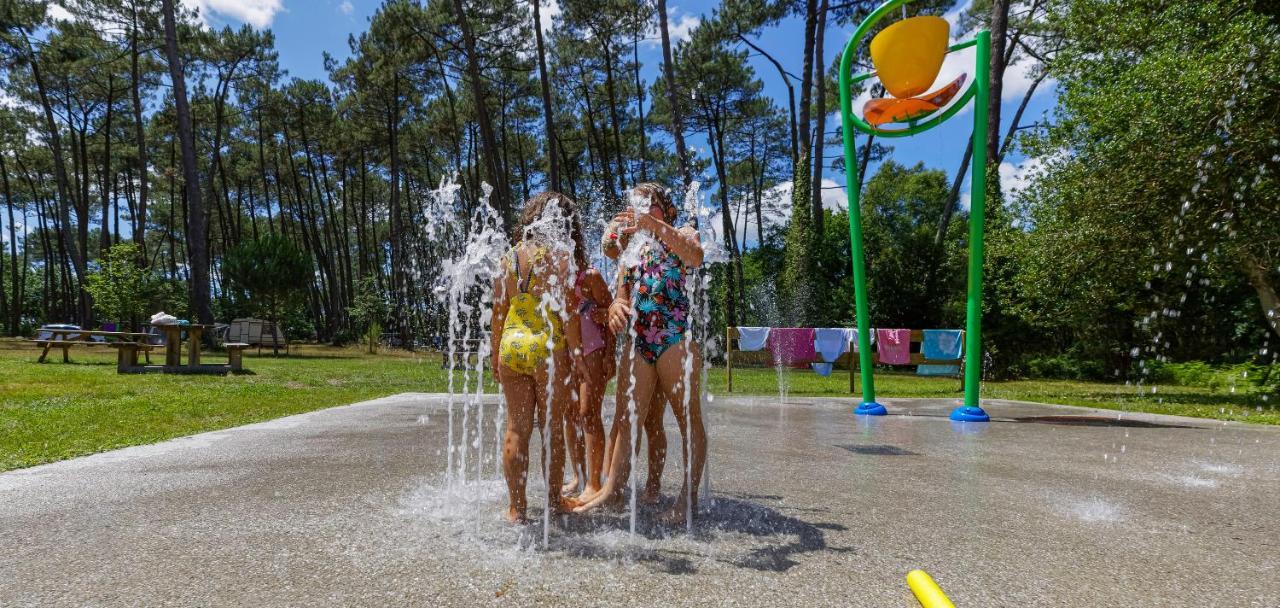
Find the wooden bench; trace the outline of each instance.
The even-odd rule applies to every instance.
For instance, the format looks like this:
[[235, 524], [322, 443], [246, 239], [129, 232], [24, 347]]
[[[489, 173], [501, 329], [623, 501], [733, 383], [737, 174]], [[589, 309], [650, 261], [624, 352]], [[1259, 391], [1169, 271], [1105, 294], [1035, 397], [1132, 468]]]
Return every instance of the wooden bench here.
[[[43, 350], [37, 362], [44, 363], [50, 350], [59, 347], [62, 351], [64, 363], [69, 363], [69, 350], [74, 346], [108, 346], [121, 342], [136, 342], [143, 345], [148, 345], [149, 334], [136, 332], [101, 331], [64, 329], [60, 328], [40, 328], [36, 336], [45, 335], [49, 336], [45, 338], [38, 337], [29, 341], [34, 343]], [[142, 349], [148, 361], [150, 348]], [[85, 339], [99, 336], [102, 340]]]
[[243, 367], [242, 359], [244, 350], [250, 347], [249, 343], [238, 342], [224, 343], [228, 356], [228, 366], [233, 371], [242, 371]]

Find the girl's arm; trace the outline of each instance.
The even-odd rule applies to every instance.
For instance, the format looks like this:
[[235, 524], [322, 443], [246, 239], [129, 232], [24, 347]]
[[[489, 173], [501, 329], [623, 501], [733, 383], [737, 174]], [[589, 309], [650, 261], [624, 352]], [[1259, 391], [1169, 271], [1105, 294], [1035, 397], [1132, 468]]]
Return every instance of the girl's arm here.
[[690, 229], [678, 229], [648, 214], [636, 215], [638, 228], [649, 230], [673, 252], [678, 256], [686, 267], [692, 268], [701, 266], [703, 261], [703, 252], [697, 232]]
[[619, 268], [615, 283], [616, 287], [614, 291], [615, 295], [609, 307], [608, 314], [608, 326], [612, 333], [619, 334], [625, 331], [630, 319], [631, 309], [630, 294], [626, 284], [626, 269]]
[[509, 307], [509, 295], [507, 285], [511, 275], [510, 262], [505, 258], [501, 265], [502, 270], [495, 279], [493, 287], [493, 314], [491, 320], [491, 335], [490, 339], [491, 345], [490, 360], [492, 372], [496, 374], [499, 366], [499, 352], [505, 320]]
[[627, 220], [620, 214], [614, 217], [606, 227], [604, 233], [602, 240], [602, 251], [607, 258], [612, 259], [617, 259], [626, 247], [629, 241], [629, 233], [623, 232], [623, 227]]
[[583, 355], [581, 331], [581, 315], [577, 313], [580, 303], [578, 297], [570, 282], [573, 278], [570, 272], [567, 256], [557, 256], [557, 270], [564, 295], [564, 308], [561, 313], [570, 355], [574, 365], [574, 370], [581, 375], [585, 370], [585, 360]]

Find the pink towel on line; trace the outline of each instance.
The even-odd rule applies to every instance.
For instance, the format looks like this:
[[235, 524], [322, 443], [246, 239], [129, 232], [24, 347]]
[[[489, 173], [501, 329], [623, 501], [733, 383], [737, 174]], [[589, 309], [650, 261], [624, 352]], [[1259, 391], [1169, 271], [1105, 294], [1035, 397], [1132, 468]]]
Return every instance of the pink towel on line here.
[[909, 329], [876, 329], [877, 344], [876, 348], [879, 355], [879, 363], [890, 365], [909, 365], [911, 361], [910, 354], [910, 339], [911, 333]]
[[806, 364], [816, 360], [815, 341], [815, 330], [811, 328], [774, 328], [770, 330], [767, 342], [768, 348], [773, 355], [774, 361], [785, 365], [792, 365], [802, 363]]

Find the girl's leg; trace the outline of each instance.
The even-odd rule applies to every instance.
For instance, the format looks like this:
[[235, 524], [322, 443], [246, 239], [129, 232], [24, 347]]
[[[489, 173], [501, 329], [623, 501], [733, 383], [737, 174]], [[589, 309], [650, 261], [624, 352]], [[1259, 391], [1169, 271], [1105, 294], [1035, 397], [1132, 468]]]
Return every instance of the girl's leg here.
[[567, 407], [564, 411], [564, 422], [563, 427], [570, 474], [570, 478], [561, 488], [561, 494], [576, 494], [579, 488], [580, 481], [585, 479], [585, 468], [583, 439], [581, 433], [581, 422], [578, 415], [579, 407]]
[[644, 491], [639, 499], [646, 504], [656, 504], [661, 498], [661, 477], [664, 469], [667, 452], [667, 440], [663, 424], [666, 400], [663, 392], [660, 388], [655, 393], [653, 400], [654, 405], [645, 419], [644, 425], [645, 435], [648, 447], [648, 475]]
[[[689, 458], [683, 458], [686, 476], [682, 477], [682, 488], [675, 503], [661, 518], [665, 523], [684, 523], [689, 500], [696, 507], [698, 499], [697, 494], [705, 465], [707, 446], [707, 439], [700, 406], [700, 388], [702, 365], [700, 349], [686, 340], [668, 349], [659, 360], [657, 366], [658, 384], [664, 391], [680, 426], [682, 441], [682, 456], [687, 453]], [[685, 381], [686, 358], [691, 358], [692, 369], [687, 387]], [[688, 410], [685, 411], [686, 393]]]
[[601, 415], [601, 410], [607, 378], [604, 374], [606, 352], [601, 348], [586, 357], [587, 372], [592, 380], [581, 384], [580, 389], [578, 418], [583, 438], [585, 472], [583, 496], [592, 495], [599, 491], [605, 450], [605, 441]]
[[[656, 369], [638, 356], [633, 357], [630, 347], [624, 351], [622, 364], [619, 370], [616, 398], [615, 431], [610, 462], [606, 463], [608, 467], [608, 477], [603, 484], [600, 492], [575, 510], [580, 512], [593, 509], [612, 499], [619, 498], [629, 476], [632, 463], [633, 448], [631, 438], [631, 423], [629, 410], [634, 402], [636, 420], [642, 424], [646, 419], [654, 393], [657, 376]], [[634, 388], [630, 388], [634, 376]], [[629, 402], [629, 392], [633, 393]]]
[[534, 387], [534, 377], [516, 373], [501, 367], [498, 374], [507, 405], [507, 426], [504, 437], [503, 452], [503, 467], [509, 494], [509, 507], [505, 514], [506, 519], [514, 523], [526, 522], [526, 487], [529, 457], [529, 440], [532, 431], [537, 392]]
[[[555, 352], [555, 376], [551, 381], [550, 411], [546, 412], [549, 418], [539, 432], [551, 431], [545, 441], [550, 448], [547, 476], [548, 501], [553, 512], [563, 512], [566, 501], [562, 499], [560, 493], [563, 481], [565, 459], [564, 412], [571, 404], [574, 385], [571, 363], [566, 351], [562, 349]], [[548, 370], [545, 366], [539, 369], [535, 377], [539, 406], [545, 408]]]

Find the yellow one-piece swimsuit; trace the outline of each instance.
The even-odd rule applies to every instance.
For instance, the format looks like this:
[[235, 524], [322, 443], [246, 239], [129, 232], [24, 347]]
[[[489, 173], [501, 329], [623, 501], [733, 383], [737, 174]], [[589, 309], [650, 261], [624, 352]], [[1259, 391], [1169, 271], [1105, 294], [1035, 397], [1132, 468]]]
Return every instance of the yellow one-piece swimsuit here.
[[536, 253], [521, 287], [519, 282], [518, 259], [513, 249], [511, 259], [512, 271], [516, 273], [519, 292], [510, 298], [499, 349], [499, 358], [502, 364], [516, 373], [532, 375], [541, 364], [549, 359], [553, 350], [564, 344], [562, 327], [559, 317], [529, 291], [533, 281], [533, 267], [542, 256], [544, 250], [540, 249]]

